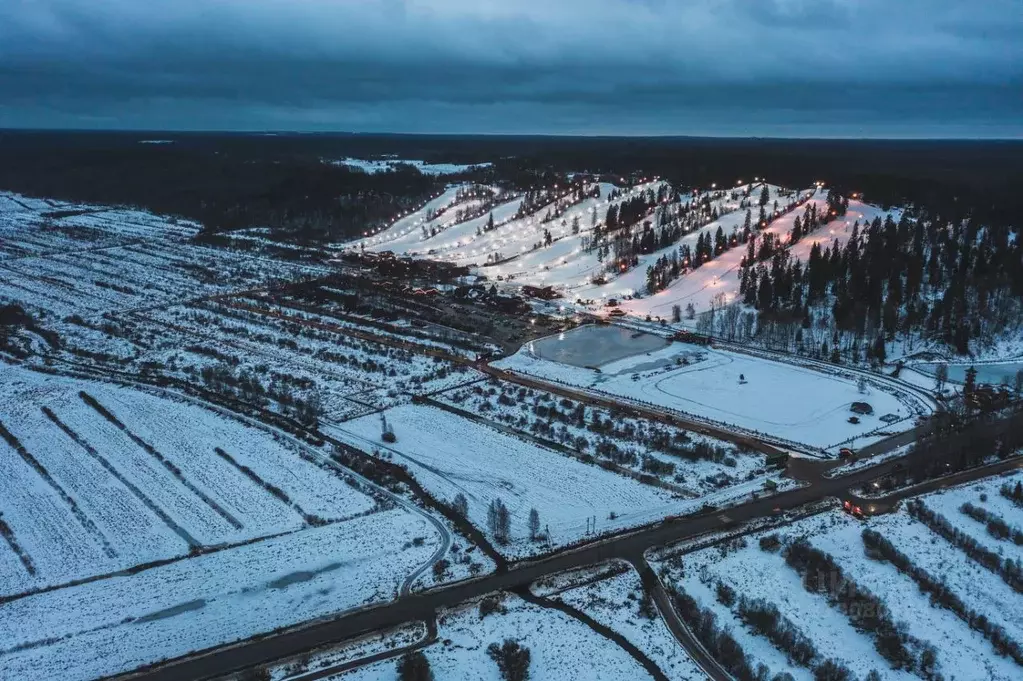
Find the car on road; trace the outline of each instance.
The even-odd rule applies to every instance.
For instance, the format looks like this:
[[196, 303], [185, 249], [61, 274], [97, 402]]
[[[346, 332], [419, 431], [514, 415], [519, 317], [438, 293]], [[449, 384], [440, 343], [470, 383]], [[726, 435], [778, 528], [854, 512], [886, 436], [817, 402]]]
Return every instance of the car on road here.
[[852, 503], [851, 501], [846, 500], [843, 504], [843, 510], [853, 516], [859, 519], [865, 519], [865, 515], [861, 507]]
[[839, 450], [839, 459], [847, 459], [851, 458], [856, 454], [850, 448], [844, 447]]

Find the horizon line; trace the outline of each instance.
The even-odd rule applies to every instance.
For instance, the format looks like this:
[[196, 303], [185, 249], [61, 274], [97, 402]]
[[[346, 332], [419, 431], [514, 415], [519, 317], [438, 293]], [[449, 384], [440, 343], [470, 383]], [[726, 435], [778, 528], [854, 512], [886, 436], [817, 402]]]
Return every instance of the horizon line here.
[[279, 129], [236, 129], [218, 128], [200, 129], [121, 128], [27, 127], [10, 127], [0, 126], [0, 134], [15, 133], [114, 134], [215, 135], [262, 136], [305, 136], [447, 138], [533, 138], [606, 140], [629, 139], [670, 140], [786, 141], [896, 142], [1023, 142], [1023, 132], [1018, 136], [929, 136], [845, 136], [839, 135], [813, 136], [759, 135], [739, 135], [723, 134], [713, 135], [650, 133], [560, 133], [526, 132], [409, 132]]

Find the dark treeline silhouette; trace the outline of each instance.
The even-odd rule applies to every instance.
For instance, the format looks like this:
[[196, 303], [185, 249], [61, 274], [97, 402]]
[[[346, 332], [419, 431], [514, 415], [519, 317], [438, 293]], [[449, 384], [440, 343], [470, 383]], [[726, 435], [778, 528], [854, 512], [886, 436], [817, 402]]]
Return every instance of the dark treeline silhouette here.
[[[359, 175], [321, 163], [323, 159], [388, 155], [434, 162], [495, 163], [493, 168], [448, 178], [500, 183], [519, 191], [547, 186], [575, 170], [634, 178], [658, 175], [681, 187], [731, 184], [758, 175], [776, 184], [803, 187], [822, 179], [844, 192], [863, 192], [868, 200], [885, 206], [907, 202], [923, 204], [951, 220], [972, 214], [979, 223], [1010, 223], [1023, 211], [1023, 142], [850, 141], [683, 138], [591, 138], [314, 134], [246, 134], [138, 132], [44, 132], [0, 131], [0, 187], [35, 196], [133, 205], [198, 219], [215, 229], [268, 224], [313, 235], [325, 225], [332, 235], [353, 234], [416, 204], [442, 183], [409, 170], [388, 177]], [[171, 140], [172, 144], [139, 144], [152, 139]]]
[[[156, 137], [139, 133], [128, 137], [106, 135], [22, 134], [0, 132], [0, 188], [34, 196], [82, 202], [137, 206], [156, 212], [197, 220], [209, 231], [254, 227], [271, 227], [278, 238], [306, 241], [354, 236], [420, 205], [443, 188], [444, 182], [404, 166], [393, 172], [371, 174], [324, 162], [313, 154], [272, 153], [261, 146], [260, 138], [191, 138], [188, 144], [140, 144], [139, 140]], [[234, 142], [248, 140], [236, 150]]]

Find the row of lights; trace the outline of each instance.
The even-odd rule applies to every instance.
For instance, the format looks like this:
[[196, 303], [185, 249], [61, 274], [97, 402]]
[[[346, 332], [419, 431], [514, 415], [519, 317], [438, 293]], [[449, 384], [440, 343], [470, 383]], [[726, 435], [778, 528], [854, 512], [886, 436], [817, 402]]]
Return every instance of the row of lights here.
[[[470, 252], [460, 251], [453, 254], [454, 258], [458, 259], [465, 258], [469, 255], [477, 255], [496, 250], [507, 245], [508, 241], [502, 239], [491, 248], [474, 249]], [[524, 237], [534, 237], [539, 231], [539, 223], [537, 217], [531, 217], [524, 220], [526, 227], [538, 226], [531, 234], [524, 228], [517, 233]], [[461, 245], [465, 246], [480, 237], [472, 236], [460, 244], [456, 241], [454, 245], [439, 248], [436, 250], [451, 250]], [[567, 224], [564, 228], [555, 227], [552, 233], [557, 233], [565, 237], [569, 232], [570, 228]], [[645, 191], [645, 186], [636, 186], [625, 196], [630, 196]], [[583, 211], [577, 211], [566, 218], [583, 217]], [[599, 203], [594, 207], [599, 208], [610, 205], [610, 201], [606, 200]], [[526, 252], [530, 249], [525, 245], [520, 245], [520, 252]], [[433, 259], [440, 259], [440, 255], [427, 256]], [[563, 198], [569, 194], [565, 194], [558, 198]]]

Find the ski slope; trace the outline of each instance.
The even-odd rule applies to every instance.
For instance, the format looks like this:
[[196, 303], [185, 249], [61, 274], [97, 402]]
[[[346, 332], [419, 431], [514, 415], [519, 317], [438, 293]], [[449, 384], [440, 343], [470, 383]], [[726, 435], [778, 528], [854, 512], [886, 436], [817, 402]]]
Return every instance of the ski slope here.
[[[524, 217], [515, 218], [523, 202], [520, 197], [492, 209], [496, 229], [482, 233], [491, 212], [459, 224], [450, 224], [454, 211], [465, 206], [454, 204], [459, 187], [453, 187], [416, 212], [404, 217], [379, 234], [355, 245], [371, 251], [391, 250], [397, 255], [424, 257], [477, 268], [477, 272], [517, 292], [520, 286], [554, 287], [565, 299], [582, 301], [591, 309], [599, 309], [607, 299], [617, 299], [627, 315], [671, 318], [673, 306], [693, 306], [696, 313], [733, 303], [739, 295], [740, 267], [747, 249], [736, 246], [676, 280], [665, 289], [649, 296], [646, 292], [647, 269], [664, 256], [670, 256], [683, 246], [694, 248], [701, 238], [713, 237], [719, 228], [726, 236], [743, 227], [747, 208], [741, 204], [744, 196], [755, 219], [759, 210], [758, 191], [766, 185], [769, 195], [768, 209], [776, 202], [782, 208], [795, 201], [814, 204], [821, 215], [827, 208], [827, 189], [817, 186], [793, 192], [780, 186], [760, 183], [742, 185], [723, 191], [710, 203], [720, 217], [693, 230], [672, 245], [639, 257], [639, 264], [622, 273], [608, 272], [607, 257], [599, 258], [597, 248], [586, 248], [592, 233], [593, 211], [602, 222], [610, 205], [622, 203], [647, 191], [657, 192], [665, 184], [659, 180], [635, 186], [613, 201], [606, 198], [616, 187], [606, 183], [600, 184], [600, 197], [586, 199], [553, 220], [542, 222], [551, 203]], [[806, 262], [815, 243], [824, 247], [846, 244], [857, 221], [861, 226], [888, 213], [880, 208], [852, 199], [847, 215], [806, 235], [789, 250], [791, 257]], [[756, 234], [774, 234], [783, 246], [789, 242], [795, 218], [804, 214], [802, 209], [785, 213]], [[431, 221], [426, 219], [427, 211], [448, 207], [448, 211]], [[698, 192], [678, 197], [679, 204], [697, 200]], [[423, 227], [437, 230], [434, 236], [424, 236]], [[572, 222], [578, 217], [579, 232], [572, 234]], [[598, 274], [607, 281], [603, 284], [592, 283]], [[552, 242], [545, 246], [545, 233], [550, 232]]]
[[362, 240], [354, 244], [356, 248], [364, 247], [368, 250], [376, 251], [391, 250], [398, 252], [403, 251], [422, 239], [422, 225], [430, 226], [433, 221], [427, 220], [427, 215], [455, 203], [456, 195], [463, 186], [451, 186], [439, 196], [431, 200], [418, 210], [400, 218], [389, 227], [378, 234]]
[[[735, 301], [739, 294], [740, 268], [747, 249], [736, 246], [677, 280], [667, 288], [647, 297], [622, 302], [621, 308], [632, 315], [670, 318], [673, 306], [678, 305], [683, 308], [692, 303], [697, 314], [707, 310], [714, 304], [718, 307]], [[848, 212], [843, 220], [831, 222], [810, 234], [805, 235], [790, 251], [791, 257], [806, 262], [815, 243], [820, 243], [822, 250], [837, 241], [841, 247], [847, 242], [857, 221], [862, 225], [887, 214], [881, 208], [857, 201], [850, 201]], [[775, 234], [783, 244], [788, 244], [795, 218], [804, 214], [799, 210], [781, 216], [758, 234]], [[827, 209], [826, 193], [818, 190], [806, 204], [815, 203], [819, 212]], [[637, 276], [642, 276], [645, 282], [645, 267], [640, 267]]]

